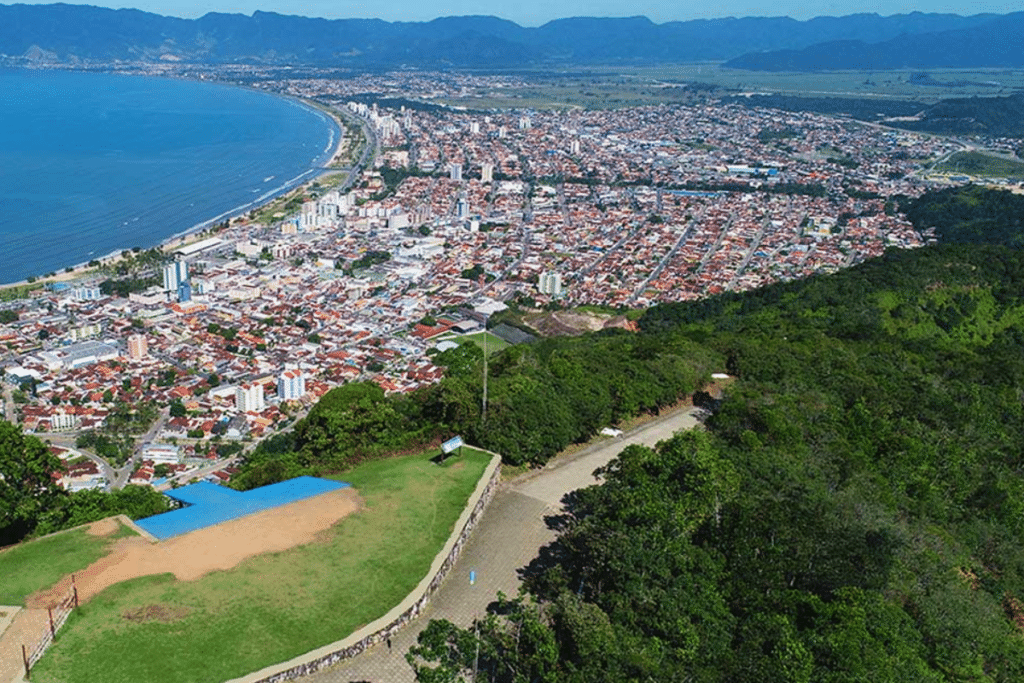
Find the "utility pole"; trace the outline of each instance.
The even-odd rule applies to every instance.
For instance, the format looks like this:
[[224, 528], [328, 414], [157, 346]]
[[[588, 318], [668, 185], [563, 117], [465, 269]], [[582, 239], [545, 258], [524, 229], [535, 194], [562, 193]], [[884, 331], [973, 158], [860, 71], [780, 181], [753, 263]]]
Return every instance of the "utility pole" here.
[[486, 419], [488, 396], [488, 366], [487, 329], [487, 319], [485, 316], [483, 342], [484, 359], [483, 368], [483, 385], [482, 408], [482, 422], [486, 424]]

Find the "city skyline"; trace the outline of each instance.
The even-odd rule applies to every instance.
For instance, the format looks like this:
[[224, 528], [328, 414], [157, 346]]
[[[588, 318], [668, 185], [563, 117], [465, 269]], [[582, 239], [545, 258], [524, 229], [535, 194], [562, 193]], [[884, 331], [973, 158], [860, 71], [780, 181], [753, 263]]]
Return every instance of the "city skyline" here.
[[[250, 0], [213, 0], [202, 4], [187, 0], [137, 0], [128, 4], [115, 0], [88, 4], [116, 9], [129, 8], [169, 16], [192, 19], [212, 12], [249, 15], [256, 11], [276, 12], [281, 14], [332, 19], [359, 18], [376, 18], [392, 22], [401, 21], [420, 22], [448, 16], [491, 15], [512, 21], [523, 26], [538, 26], [556, 19], [581, 16], [600, 17], [645, 16], [655, 23], [736, 17], [791, 17], [800, 21], [820, 16], [840, 16], [863, 13], [875, 13], [885, 16], [916, 12], [970, 15], [982, 13], [1004, 14], [1021, 10], [1019, 3], [1012, 0], [993, 0], [967, 5], [946, 0], [927, 0], [911, 3], [900, 0], [847, 1], [837, 0], [819, 0], [815, 2], [796, 0], [768, 3], [751, 0], [730, 0], [712, 7], [696, 4], [682, 4], [665, 0], [650, 0], [639, 5], [627, 0], [573, 0], [555, 5], [537, 0], [528, 0], [513, 4], [484, 0], [448, 0], [443, 3], [427, 5], [411, 0], [396, 0], [386, 5], [367, 6], [350, 0], [343, 2], [280, 0], [257, 2]], [[24, 4], [39, 5], [52, 3], [28, 0]]]

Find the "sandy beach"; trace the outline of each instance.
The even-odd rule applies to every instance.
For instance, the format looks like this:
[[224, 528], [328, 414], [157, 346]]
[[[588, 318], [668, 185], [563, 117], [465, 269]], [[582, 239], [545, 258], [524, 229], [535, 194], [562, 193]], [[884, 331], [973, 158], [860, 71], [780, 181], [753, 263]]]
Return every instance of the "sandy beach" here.
[[[197, 224], [189, 229], [166, 238], [153, 247], [168, 253], [211, 236], [207, 232], [213, 224], [231, 220], [268, 205], [282, 197], [298, 192], [304, 192], [319, 179], [334, 172], [331, 167], [338, 162], [344, 149], [347, 138], [345, 125], [339, 116], [308, 101], [299, 100], [307, 107], [318, 112], [331, 119], [337, 128], [337, 133], [334, 148], [325, 164], [321, 167], [308, 179], [292, 187], [287, 187], [272, 196], [267, 197], [257, 205], [241, 208]], [[89, 261], [68, 265], [73, 270], [69, 273], [65, 267], [49, 276], [38, 276], [32, 281], [25, 279], [19, 281], [0, 284], [0, 291], [22, 287], [36, 287], [41, 288], [52, 283], [70, 282], [95, 276], [98, 270], [115, 265], [124, 258], [123, 253], [132, 249], [126, 247]], [[99, 262], [99, 266], [88, 266], [93, 261]]]

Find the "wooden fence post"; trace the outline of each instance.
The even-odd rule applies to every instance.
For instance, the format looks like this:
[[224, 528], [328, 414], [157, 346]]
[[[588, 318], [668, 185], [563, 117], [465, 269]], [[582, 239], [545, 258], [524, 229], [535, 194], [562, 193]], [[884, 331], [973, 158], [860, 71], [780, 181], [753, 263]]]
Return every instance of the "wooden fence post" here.
[[26, 647], [23, 643], [22, 648], [24, 665], [25, 667], [26, 679], [30, 679], [30, 665]]
[[55, 639], [55, 630], [52, 612], [52, 608], [48, 608], [49, 622], [51, 634], [52, 638]]
[[75, 608], [79, 608], [79, 598], [77, 590], [77, 587], [74, 574], [72, 574], [72, 583], [74, 598], [74, 604]]

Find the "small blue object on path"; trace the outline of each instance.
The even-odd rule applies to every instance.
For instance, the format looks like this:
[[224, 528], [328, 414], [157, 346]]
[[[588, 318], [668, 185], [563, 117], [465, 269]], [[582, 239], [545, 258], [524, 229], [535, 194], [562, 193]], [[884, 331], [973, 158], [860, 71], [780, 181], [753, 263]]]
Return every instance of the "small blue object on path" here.
[[169, 538], [332, 491], [351, 487], [348, 483], [305, 476], [243, 492], [207, 482], [202, 482], [166, 491], [165, 495], [185, 505], [185, 507], [137, 521], [137, 525], [160, 540]]
[[471, 570], [470, 573], [470, 584], [474, 586], [476, 578], [476, 574], [475, 570]]

